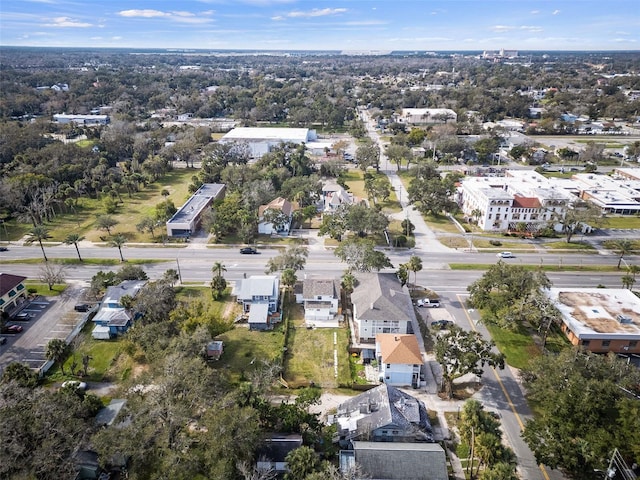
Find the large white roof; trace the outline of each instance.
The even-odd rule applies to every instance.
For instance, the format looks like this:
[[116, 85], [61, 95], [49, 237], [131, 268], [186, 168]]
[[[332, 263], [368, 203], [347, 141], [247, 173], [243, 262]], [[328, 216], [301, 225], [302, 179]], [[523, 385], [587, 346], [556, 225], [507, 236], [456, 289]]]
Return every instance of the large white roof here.
[[306, 128], [282, 128], [278, 127], [274, 128], [252, 127], [242, 127], [233, 129], [223, 136], [221, 140], [231, 141], [229, 140], [242, 141], [259, 140], [282, 141], [307, 142], [311, 140], [309, 133], [311, 131]]

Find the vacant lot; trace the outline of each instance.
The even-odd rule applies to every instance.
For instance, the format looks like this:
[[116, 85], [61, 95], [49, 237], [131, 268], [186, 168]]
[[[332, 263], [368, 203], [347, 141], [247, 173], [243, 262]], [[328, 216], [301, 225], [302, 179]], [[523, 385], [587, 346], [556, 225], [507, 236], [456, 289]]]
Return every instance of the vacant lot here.
[[[339, 384], [350, 384], [349, 354], [347, 350], [348, 344], [348, 331], [346, 327], [336, 328], [323, 328], [307, 329], [304, 323], [302, 305], [294, 305], [291, 311], [291, 322], [290, 326], [284, 378], [292, 386], [306, 385], [312, 382], [324, 388], [337, 388]], [[335, 376], [334, 357], [334, 350], [337, 354], [338, 377]]]

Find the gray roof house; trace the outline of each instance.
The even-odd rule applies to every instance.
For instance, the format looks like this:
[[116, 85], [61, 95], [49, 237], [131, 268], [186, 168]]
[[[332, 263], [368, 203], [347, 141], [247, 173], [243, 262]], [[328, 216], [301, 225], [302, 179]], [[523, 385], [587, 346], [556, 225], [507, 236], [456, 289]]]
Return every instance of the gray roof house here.
[[338, 323], [335, 316], [339, 313], [341, 288], [339, 280], [333, 278], [311, 277], [307, 277], [301, 283], [301, 288], [295, 288], [296, 303], [304, 303], [305, 321], [308, 326], [323, 327], [337, 327]]
[[423, 402], [391, 386], [383, 384], [351, 398], [339, 405], [335, 419], [340, 446], [346, 449], [354, 440], [368, 440], [376, 442], [433, 442], [434, 439], [426, 408]]
[[135, 297], [139, 291], [146, 283], [146, 281], [129, 280], [121, 282], [119, 285], [109, 287], [106, 292], [100, 305], [99, 309], [93, 319], [95, 326], [91, 337], [98, 339], [106, 339], [113, 338], [121, 334], [125, 333], [132, 324], [134, 318], [132, 312], [127, 311], [121, 304], [120, 300], [125, 296]]
[[274, 275], [256, 275], [245, 279], [241, 279], [236, 282], [232, 294], [236, 296], [238, 303], [242, 303], [243, 307], [243, 312], [249, 314], [249, 325], [250, 329], [259, 330], [265, 330], [273, 328], [273, 323], [280, 322], [280, 315], [278, 314], [279, 292], [279, 278]]
[[415, 319], [415, 312], [408, 289], [402, 286], [394, 273], [362, 273], [357, 275], [358, 284], [354, 289], [351, 295], [356, 342], [374, 344], [377, 333], [397, 333], [404, 334], [412, 332], [410, 325]]
[[344, 450], [340, 452], [340, 470], [346, 474], [360, 470], [365, 478], [374, 478], [378, 480], [448, 480], [445, 450], [437, 443], [400, 443], [353, 441], [353, 450]]

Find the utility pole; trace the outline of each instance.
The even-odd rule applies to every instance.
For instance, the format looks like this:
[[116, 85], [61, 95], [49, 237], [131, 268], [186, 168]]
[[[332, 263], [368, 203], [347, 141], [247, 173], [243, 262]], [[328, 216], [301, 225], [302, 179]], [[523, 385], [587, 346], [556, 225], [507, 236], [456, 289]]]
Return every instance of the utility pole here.
[[177, 268], [177, 270], [179, 278], [179, 282], [182, 283], [181, 272], [178, 258], [176, 258]]

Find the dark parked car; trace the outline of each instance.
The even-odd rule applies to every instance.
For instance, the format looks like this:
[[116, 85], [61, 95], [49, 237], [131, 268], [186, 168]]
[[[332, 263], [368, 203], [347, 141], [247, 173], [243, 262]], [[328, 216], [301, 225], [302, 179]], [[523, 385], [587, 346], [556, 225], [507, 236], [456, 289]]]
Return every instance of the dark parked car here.
[[244, 247], [240, 249], [240, 253], [243, 254], [257, 254], [258, 252], [255, 248], [251, 247]]
[[31, 319], [31, 315], [29, 313], [23, 312], [18, 312], [13, 318], [13, 320], [18, 321], [28, 321]]
[[7, 338], [5, 337], [0, 337], [0, 345], [2, 345], [6, 344], [7, 340]]
[[437, 329], [446, 329], [453, 325], [453, 322], [449, 320], [437, 320], [431, 323], [432, 328]]
[[14, 334], [19, 333], [23, 331], [23, 327], [19, 325], [13, 324], [9, 324], [11, 325], [7, 325], [2, 328], [2, 333], [9, 333]]
[[8, 251], [8, 248], [6, 247], [0, 247], [0, 252], [4, 252]]
[[86, 312], [90, 310], [91, 306], [92, 305], [86, 304], [78, 304], [74, 306], [74, 310], [78, 312]]

